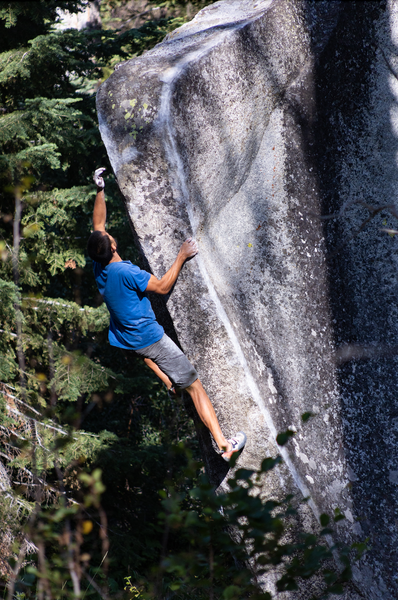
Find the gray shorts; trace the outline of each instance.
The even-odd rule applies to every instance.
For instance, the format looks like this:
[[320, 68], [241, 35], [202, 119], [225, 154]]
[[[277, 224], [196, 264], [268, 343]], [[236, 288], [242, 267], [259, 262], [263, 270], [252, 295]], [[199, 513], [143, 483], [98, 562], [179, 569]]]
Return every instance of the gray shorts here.
[[165, 334], [158, 342], [134, 352], [146, 358], [153, 360], [156, 364], [169, 378], [177, 388], [184, 389], [191, 385], [199, 377], [195, 369], [184, 354], [172, 340]]

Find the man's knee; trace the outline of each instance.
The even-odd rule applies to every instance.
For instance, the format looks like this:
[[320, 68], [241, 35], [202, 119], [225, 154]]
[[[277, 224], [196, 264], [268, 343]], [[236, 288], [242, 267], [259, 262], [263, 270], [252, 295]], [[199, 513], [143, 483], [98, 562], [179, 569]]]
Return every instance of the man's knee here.
[[195, 390], [203, 387], [199, 379], [200, 378], [197, 378], [189, 385], [185, 388], [186, 391]]

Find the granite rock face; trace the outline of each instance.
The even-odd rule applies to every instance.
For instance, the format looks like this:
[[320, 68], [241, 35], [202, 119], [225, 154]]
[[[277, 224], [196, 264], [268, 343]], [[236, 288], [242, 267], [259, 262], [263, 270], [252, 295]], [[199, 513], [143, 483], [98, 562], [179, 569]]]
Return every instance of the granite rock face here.
[[[398, 225], [393, 215], [398, 186], [398, 4], [378, 1], [226, 0], [210, 6], [147, 54], [125, 63], [99, 88], [97, 101], [100, 129], [147, 267], [157, 276], [165, 274], [185, 237], [196, 236], [200, 254], [185, 266], [167, 302], [159, 306], [160, 316], [198, 370], [227, 436], [241, 429], [248, 433], [248, 442], [238, 464], [257, 468], [265, 456], [281, 453], [285, 463], [264, 482], [264, 495], [277, 497], [294, 490], [312, 499], [303, 515], [304, 527], [314, 528], [317, 515], [339, 507], [347, 518], [338, 528], [342, 540], [359, 542], [369, 536], [371, 549], [355, 570], [355, 583], [346, 598], [388, 599], [398, 597], [397, 574], [398, 409], [397, 394], [397, 238], [391, 233]], [[206, 432], [199, 430], [210, 475], [220, 486], [225, 485], [226, 464], [215, 454]], [[298, 433], [282, 450], [275, 444], [276, 433], [290, 427]], [[300, 415], [310, 411], [314, 416], [304, 425]]]

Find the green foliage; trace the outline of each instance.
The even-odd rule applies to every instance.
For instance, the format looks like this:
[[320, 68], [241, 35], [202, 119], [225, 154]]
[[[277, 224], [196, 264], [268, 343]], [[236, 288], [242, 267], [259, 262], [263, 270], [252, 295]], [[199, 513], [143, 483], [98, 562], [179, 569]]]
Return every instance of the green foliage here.
[[[75, 458], [60, 455], [59, 462], [70, 461], [76, 472], [66, 475], [65, 482], [74, 481], [76, 502], [71, 503], [64, 493], [58, 504], [27, 511], [31, 513], [26, 532], [38, 548], [42, 547], [42, 560], [38, 567], [34, 562], [21, 573], [15, 589], [33, 599], [36, 587], [44, 584], [56, 598], [75, 598], [78, 589], [70, 581], [71, 559], [79, 582], [85, 577], [89, 583], [96, 575], [103, 594], [117, 591], [118, 569], [131, 572], [124, 578], [127, 597], [143, 600], [170, 598], [181, 600], [234, 599], [270, 600], [275, 596], [269, 591], [262, 591], [258, 585], [270, 571], [278, 573], [277, 591], [307, 589], [310, 598], [312, 581], [317, 578], [311, 600], [325, 598], [343, 592], [344, 584], [351, 579], [351, 561], [360, 558], [367, 547], [363, 544], [350, 547], [328, 546], [326, 540], [333, 532], [329, 527], [330, 517], [321, 515], [319, 533], [303, 533], [298, 507], [292, 495], [278, 500], [263, 499], [260, 494], [264, 478], [280, 462], [280, 458], [266, 458], [258, 470], [237, 469], [229, 479], [226, 491], [216, 495], [204, 473], [203, 466], [192, 458], [192, 452], [182, 443], [167, 448], [143, 447], [135, 453], [127, 451], [124, 463], [118, 455], [122, 450], [117, 436], [102, 438], [102, 452], [109, 455], [100, 460], [103, 470], [97, 466], [88, 473], [84, 470], [82, 452], [90, 452], [91, 443], [84, 450], [80, 440], [67, 445]], [[116, 511], [123, 507], [118, 506], [120, 491], [115, 483], [119, 477], [128, 479], [130, 488], [124, 489], [123, 528], [116, 529], [111, 513], [106, 516], [103, 508], [107, 494], [113, 495]], [[108, 556], [108, 549], [121, 544], [120, 565]], [[107, 460], [111, 460], [119, 473], [111, 474]], [[341, 566], [337, 571], [333, 562], [336, 552]], [[108, 530], [111, 543], [100, 533]], [[89, 567], [91, 558], [93, 564], [101, 564], [102, 568]], [[107, 578], [107, 569], [112, 571], [112, 580]], [[168, 460], [162, 461], [162, 453], [166, 453]], [[163, 487], [156, 493], [156, 483]], [[97, 589], [90, 587], [90, 596]], [[21, 551], [20, 541], [15, 547]]]
[[[40, 35], [48, 32], [53, 23], [59, 20], [58, 9], [67, 10], [72, 13], [76, 13], [83, 7], [84, 3], [82, 0], [51, 0], [29, 1], [8, 0], [0, 2], [0, 52], [4, 52], [10, 48], [15, 48]], [[17, 37], [14, 28], [17, 27]]]
[[[102, 0], [100, 7], [101, 19], [104, 27], [108, 29], [117, 30], [123, 32], [131, 31], [131, 27], [136, 28], [135, 31], [147, 31], [152, 30], [154, 36], [164, 35], [179, 26], [193, 18], [196, 13], [207, 5], [212, 3], [207, 0], [166, 0], [162, 2], [156, 2], [153, 0], [149, 0], [144, 8], [141, 3], [132, 3], [127, 0]], [[142, 25], [147, 25], [146, 29], [141, 29]]]
[[278, 444], [278, 445], [283, 446], [287, 444], [291, 437], [295, 436], [295, 432], [290, 430], [286, 430], [285, 432], [282, 432], [277, 435], [276, 440]]
[[[163, 531], [163, 540], [157, 569], [145, 577], [136, 572], [126, 578], [126, 588], [130, 593], [130, 597], [145, 600], [168, 597], [181, 600], [209, 598], [240, 600], [249, 597], [255, 600], [270, 600], [273, 596], [270, 591], [261, 591], [257, 585], [271, 571], [280, 573], [276, 585], [278, 592], [303, 588], [303, 581], [322, 576], [322, 591], [312, 598], [325, 598], [331, 593], [341, 593], [344, 583], [351, 578], [350, 554], [354, 548], [328, 546], [325, 539], [333, 532], [325, 526], [331, 521], [327, 515], [321, 515], [321, 528], [318, 535], [303, 533], [299, 518], [298, 508], [293, 505], [294, 497], [288, 496], [279, 501], [260, 498], [264, 476], [280, 462], [280, 458], [266, 458], [258, 471], [238, 469], [228, 481], [228, 491], [216, 494], [203, 472], [193, 487], [192, 483], [201, 464], [194, 461], [182, 444], [173, 450], [178, 455], [188, 455], [188, 463], [176, 481], [166, 481], [166, 488], [160, 491], [163, 510], [160, 514]], [[343, 567], [340, 572], [330, 567], [336, 552]]]
[[310, 418], [314, 416], [312, 412], [308, 411], [309, 412], [306, 412], [301, 415], [301, 420], [302, 418], [303, 423], [307, 422]]

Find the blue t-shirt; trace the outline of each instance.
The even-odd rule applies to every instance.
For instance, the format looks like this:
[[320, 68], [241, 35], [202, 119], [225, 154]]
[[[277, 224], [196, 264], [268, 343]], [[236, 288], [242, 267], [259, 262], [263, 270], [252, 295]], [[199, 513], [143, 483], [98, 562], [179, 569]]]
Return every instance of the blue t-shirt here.
[[109, 263], [105, 268], [98, 263], [93, 261], [94, 273], [99, 291], [103, 297], [110, 314], [109, 341], [111, 345], [126, 349], [139, 350], [160, 340], [164, 334], [164, 330], [157, 322], [149, 300], [145, 292], [150, 278], [150, 274], [128, 261]]

